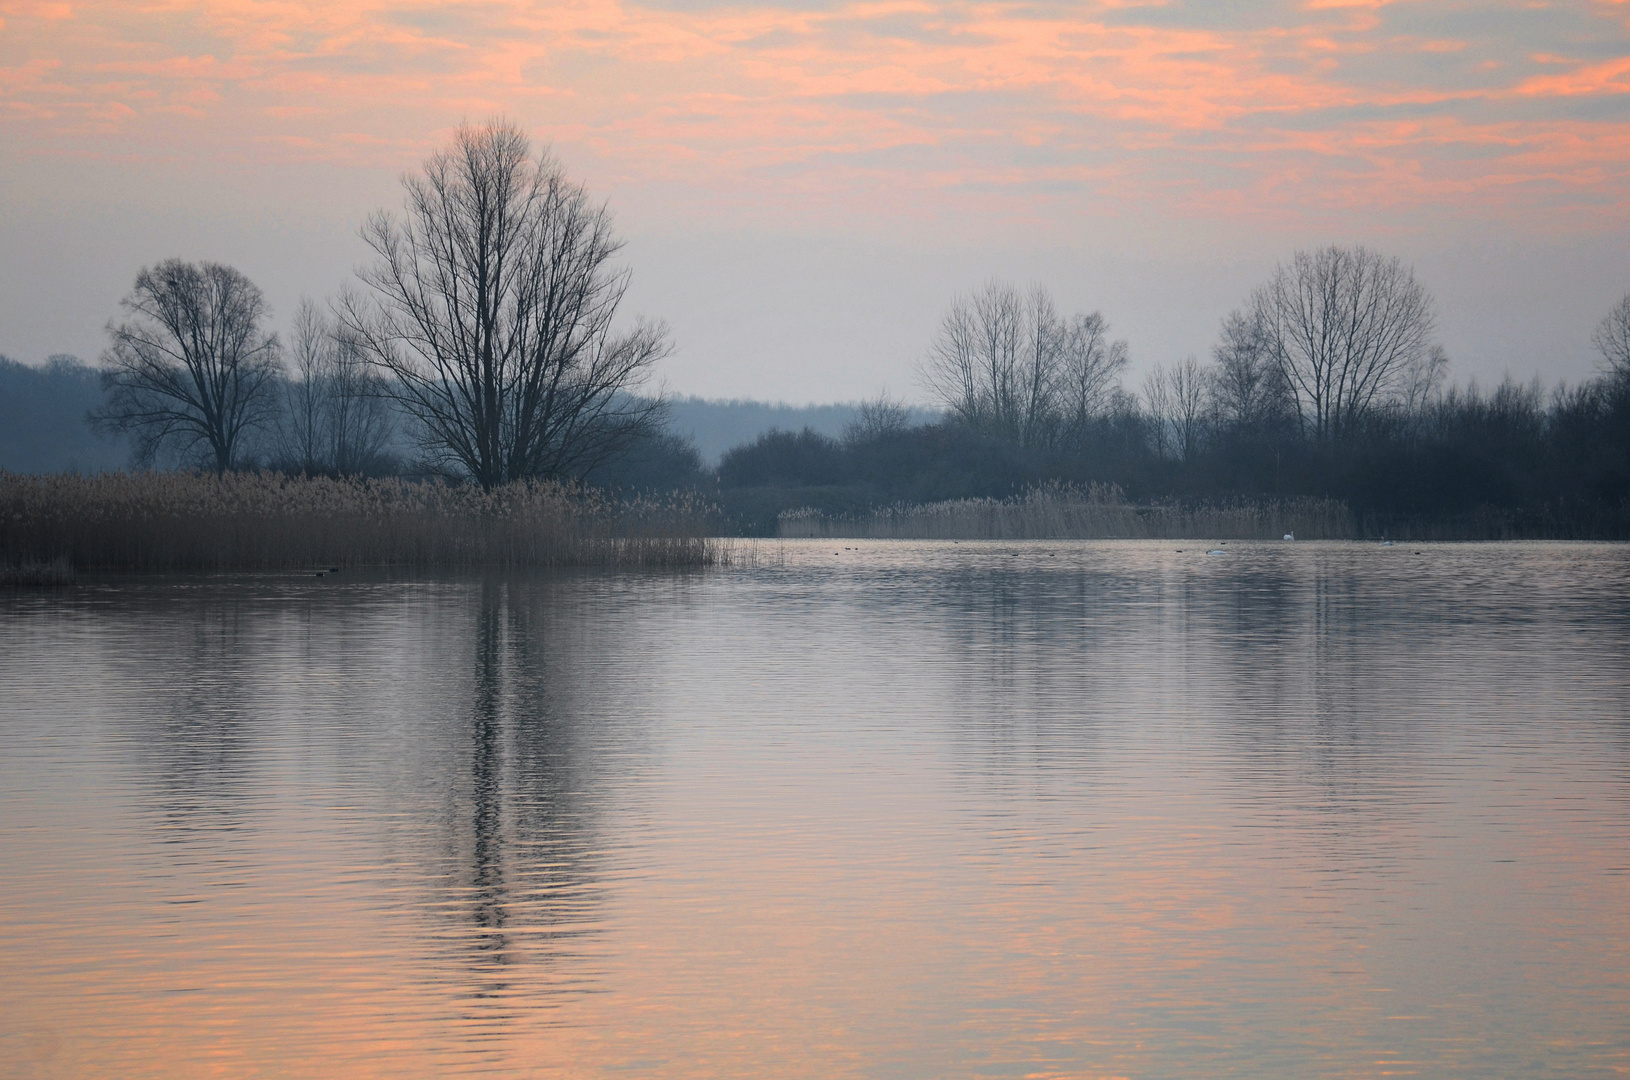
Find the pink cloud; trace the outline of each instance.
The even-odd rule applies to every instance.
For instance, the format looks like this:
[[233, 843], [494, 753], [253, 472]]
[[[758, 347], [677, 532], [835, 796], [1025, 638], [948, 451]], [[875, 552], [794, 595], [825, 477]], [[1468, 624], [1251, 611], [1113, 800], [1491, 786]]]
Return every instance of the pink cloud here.
[[583, 146], [628, 184], [684, 182], [755, 190], [767, 202], [791, 191], [801, 212], [812, 198], [870, 181], [894, 207], [903, 192], [945, 194], [965, 186], [1036, 192], [1037, 200], [1122, 198], [1246, 214], [1251, 197], [1283, 214], [1332, 206], [1474, 204], [1498, 208], [1580, 199], [1619, 206], [1627, 126], [1620, 118], [1581, 119], [1566, 103], [1630, 91], [1630, 57], [1561, 59], [1569, 41], [1504, 40], [1495, 20], [1485, 39], [1463, 25], [1452, 36], [1399, 34], [1386, 3], [1313, 0], [1269, 24], [1232, 28], [1143, 21], [1125, 4], [1047, 5], [879, 0], [818, 11], [731, 6], [692, 12], [649, 9], [619, 0], [427, 2], [268, 0], [88, 0], [77, 4], [7, 3], [0, 46], [0, 134], [39, 153], [91, 153], [113, 126], [132, 141], [108, 153], [141, 152], [142, 144], [207, 142], [225, 158], [284, 154], [406, 166], [460, 118], [504, 111], [565, 146]]

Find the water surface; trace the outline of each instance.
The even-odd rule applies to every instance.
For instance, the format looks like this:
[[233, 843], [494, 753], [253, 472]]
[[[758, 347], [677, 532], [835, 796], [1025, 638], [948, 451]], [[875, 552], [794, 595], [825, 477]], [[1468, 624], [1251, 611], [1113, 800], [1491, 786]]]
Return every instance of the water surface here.
[[406, 579], [375, 575], [131, 578], [0, 600], [0, 1076], [1145, 1077], [1624, 1076], [1630, 1057], [1630, 546], [1229, 544], [1223, 557], [1182, 542], [987, 544], [817, 541], [760, 544], [758, 565], [680, 574], [538, 574]]

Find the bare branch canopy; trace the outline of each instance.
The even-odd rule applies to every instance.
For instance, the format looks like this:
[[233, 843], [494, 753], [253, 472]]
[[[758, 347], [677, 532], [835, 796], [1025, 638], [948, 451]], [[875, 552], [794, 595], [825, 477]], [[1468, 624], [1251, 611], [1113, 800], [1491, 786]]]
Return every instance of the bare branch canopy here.
[[94, 422], [107, 429], [132, 434], [140, 458], [148, 461], [165, 450], [205, 463], [222, 473], [239, 466], [246, 433], [271, 422], [276, 410], [275, 380], [278, 372], [278, 339], [260, 328], [268, 311], [261, 291], [238, 270], [213, 262], [192, 263], [173, 258], [139, 272], [132, 292], [121, 302], [129, 317], [107, 328], [113, 344], [103, 357], [106, 403], [91, 414]]
[[383, 372], [388, 391], [419, 421], [424, 449], [442, 466], [488, 487], [526, 478], [578, 478], [654, 428], [662, 405], [630, 394], [668, 349], [665, 326], [642, 321], [620, 331], [613, 325], [629, 276], [611, 263], [621, 244], [614, 236], [609, 212], [570, 180], [546, 150], [534, 155], [525, 133], [505, 122], [458, 128], [450, 148], [429, 158], [420, 173], [404, 178], [406, 205], [403, 215], [375, 214], [362, 231], [377, 260], [361, 273], [370, 295], [345, 295], [338, 307], [342, 322], [363, 355]]
[[922, 370], [923, 382], [960, 423], [1026, 447], [1054, 446], [1069, 440], [1086, 422], [1103, 411], [1127, 361], [1126, 342], [1109, 340], [1109, 325], [1099, 312], [1060, 317], [1048, 292], [1037, 285], [1024, 294], [1009, 284], [993, 281], [968, 296], [956, 299], [945, 315]]
[[1376, 407], [1389, 401], [1413, 368], [1429, 358], [1435, 324], [1432, 296], [1401, 261], [1367, 249], [1332, 246], [1309, 252], [1298, 252], [1252, 297], [1251, 314], [1308, 433], [1321, 442], [1341, 437]]

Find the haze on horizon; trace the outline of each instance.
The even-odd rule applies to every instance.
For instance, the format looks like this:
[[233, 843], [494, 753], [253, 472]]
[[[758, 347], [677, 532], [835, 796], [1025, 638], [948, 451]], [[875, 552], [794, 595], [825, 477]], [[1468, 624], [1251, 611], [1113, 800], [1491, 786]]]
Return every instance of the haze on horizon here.
[[284, 325], [300, 295], [329, 295], [366, 256], [356, 230], [369, 212], [400, 205], [399, 182], [463, 120], [503, 114], [524, 125], [615, 211], [635, 278], [627, 310], [667, 319], [678, 347], [660, 374], [676, 393], [825, 402], [891, 392], [921, 402], [915, 368], [948, 301], [991, 276], [1046, 283], [1066, 309], [1100, 309], [1131, 346], [1134, 370], [1210, 351], [1220, 318], [1298, 246], [1359, 242], [1405, 258], [1434, 293], [1453, 377], [1579, 379], [1593, 370], [1590, 330], [1630, 285], [1630, 2], [964, 3], [924, 0], [727, 5], [703, 2], [278, 0], [0, 1], [0, 351], [31, 363], [61, 351], [93, 360], [138, 268], [170, 256], [228, 261], [263, 286]]

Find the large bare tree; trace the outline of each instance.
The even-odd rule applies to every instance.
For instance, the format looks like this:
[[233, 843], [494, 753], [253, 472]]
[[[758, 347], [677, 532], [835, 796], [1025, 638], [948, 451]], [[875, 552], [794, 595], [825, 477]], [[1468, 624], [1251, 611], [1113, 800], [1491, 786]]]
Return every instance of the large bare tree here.
[[361, 275], [371, 295], [347, 294], [338, 306], [342, 322], [364, 355], [384, 373], [386, 387], [421, 424], [425, 449], [433, 460], [488, 487], [523, 478], [578, 478], [656, 426], [662, 404], [630, 394], [668, 348], [665, 327], [642, 321], [621, 332], [613, 324], [629, 278], [611, 262], [619, 249], [608, 211], [568, 178], [546, 149], [534, 155], [527, 136], [512, 124], [496, 121], [457, 129], [450, 148], [429, 158], [420, 173], [404, 178], [407, 200], [402, 217], [381, 213], [371, 218], [361, 233], [378, 258]]
[[97, 426], [131, 435], [140, 460], [151, 462], [158, 453], [170, 451], [223, 473], [239, 465], [246, 434], [270, 422], [276, 411], [275, 379], [278, 371], [278, 339], [261, 328], [268, 311], [261, 291], [238, 270], [213, 262], [192, 263], [171, 259], [139, 272], [133, 290], [121, 303], [128, 317], [107, 327], [113, 343], [102, 358], [106, 403], [91, 414]]
[[1362, 248], [1331, 246], [1311, 252], [1297, 252], [1289, 264], [1279, 266], [1268, 283], [1255, 292], [1250, 311], [1295, 402], [1305, 430], [1319, 441], [1335, 440], [1354, 428], [1371, 410], [1390, 401], [1402, 381], [1430, 350], [1435, 323], [1432, 297], [1400, 260]]
[[968, 296], [956, 298], [946, 313], [922, 369], [922, 380], [959, 422], [1025, 446], [1052, 445], [1105, 406], [1116, 376], [1127, 360], [1125, 343], [1108, 341], [1108, 324], [1097, 312], [1062, 318], [1046, 290], [1038, 286], [1025, 293], [1006, 283], [992, 281]]

